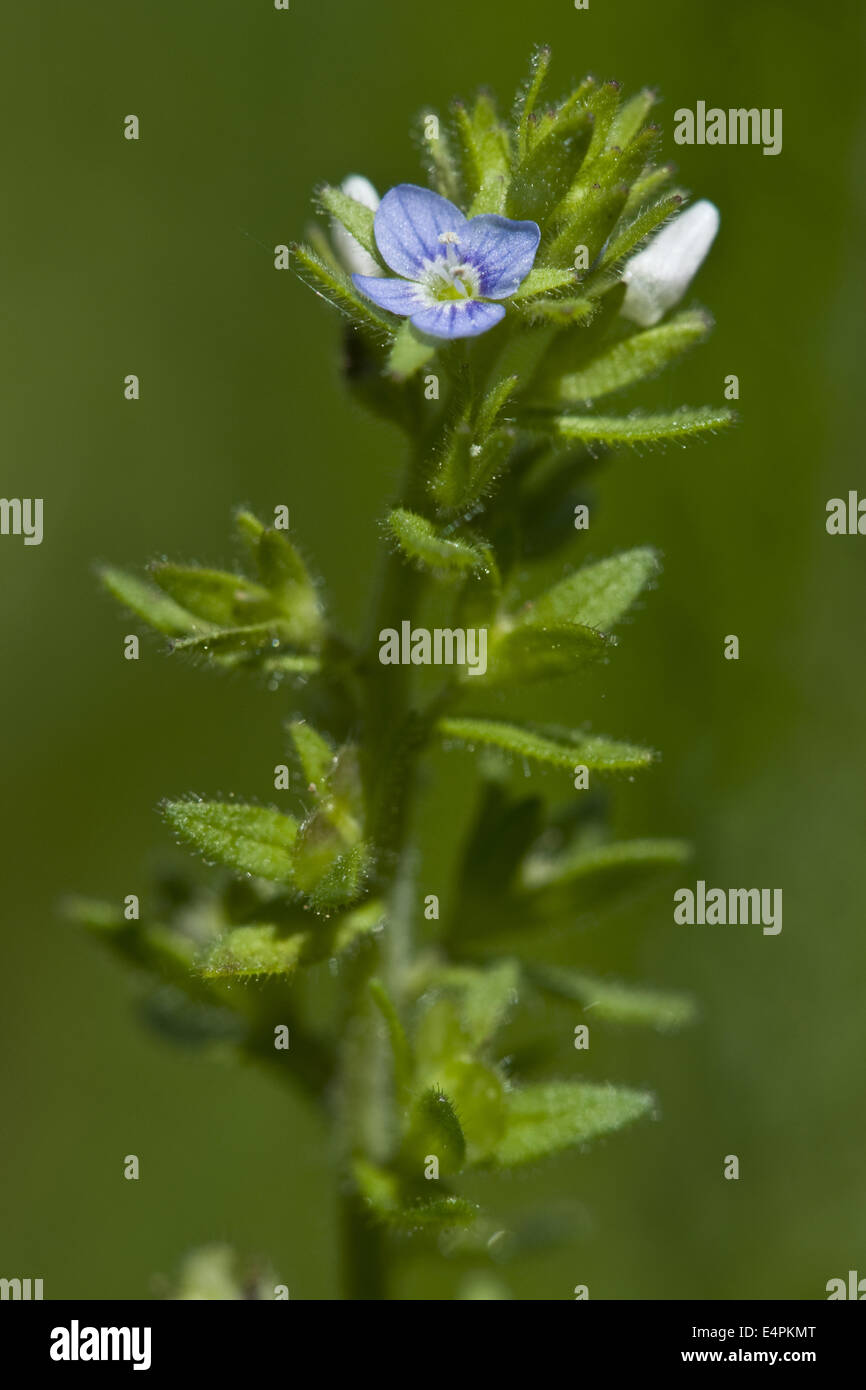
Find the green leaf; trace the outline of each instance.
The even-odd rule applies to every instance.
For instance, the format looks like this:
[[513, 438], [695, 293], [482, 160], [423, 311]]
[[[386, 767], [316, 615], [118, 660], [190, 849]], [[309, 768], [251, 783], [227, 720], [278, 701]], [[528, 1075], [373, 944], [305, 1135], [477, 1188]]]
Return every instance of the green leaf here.
[[527, 154], [529, 143], [529, 134], [536, 106], [549, 68], [551, 53], [550, 47], [544, 45], [535, 49], [531, 59], [530, 76], [518, 99], [516, 112], [517, 118], [517, 158], [521, 162]]
[[427, 1154], [435, 1154], [439, 1160], [441, 1171], [445, 1174], [459, 1172], [464, 1163], [466, 1155], [466, 1140], [454, 1106], [448, 1096], [438, 1086], [427, 1087], [414, 1101], [411, 1112], [405, 1145], [407, 1156], [414, 1156], [422, 1161]]
[[461, 1020], [469, 1041], [474, 1048], [480, 1048], [488, 1043], [505, 1022], [510, 1012], [517, 1003], [520, 972], [516, 963], [505, 959], [488, 969], [467, 971], [462, 993], [461, 1010]]
[[441, 510], [450, 513], [465, 509], [485, 493], [505, 464], [514, 442], [514, 431], [499, 426], [503, 412], [519, 383], [517, 375], [509, 375], [494, 383], [482, 399], [475, 412], [465, 409], [450, 432], [428, 489]]
[[122, 570], [107, 566], [99, 571], [101, 580], [108, 591], [136, 615], [158, 631], [173, 637], [179, 637], [202, 631], [204, 626], [195, 616], [154, 586]]
[[620, 105], [620, 96], [621, 88], [618, 82], [610, 80], [597, 87], [587, 96], [586, 105], [593, 115], [594, 136], [587, 159], [588, 166], [607, 148], [609, 140]]
[[317, 912], [328, 914], [336, 908], [341, 908], [357, 900], [365, 889], [372, 865], [372, 854], [367, 844], [359, 843], [334, 859], [325, 873], [307, 890], [311, 904]]
[[298, 720], [290, 723], [289, 731], [307, 783], [317, 787], [325, 781], [335, 762], [335, 752], [333, 746], [304, 721]]
[[532, 890], [583, 880], [603, 880], [613, 886], [680, 865], [690, 857], [690, 848], [687, 842], [671, 839], [635, 839], [585, 847], [578, 843], [572, 850], [552, 856], [536, 854], [526, 860], [521, 873], [522, 887]]
[[559, 328], [565, 328], [584, 323], [596, 313], [598, 307], [595, 301], [589, 298], [571, 297], [542, 297], [520, 302], [516, 307], [521, 317], [533, 323], [544, 324]]
[[582, 665], [603, 655], [614, 640], [589, 627], [563, 623], [535, 627], [527, 623], [498, 634], [495, 629], [491, 633], [486, 672], [482, 676], [467, 673], [461, 678], [468, 689], [507, 686], [570, 674]]
[[482, 398], [475, 417], [475, 427], [477, 436], [482, 440], [498, 424], [503, 412], [519, 383], [519, 378], [515, 375], [508, 375], [495, 382]]
[[[230, 660], [235, 657], [247, 659], [272, 650], [286, 640], [287, 635], [280, 619], [267, 623], [213, 630], [201, 636], [175, 639], [171, 644], [171, 650], [203, 655], [219, 661]], [[293, 669], [304, 672], [318, 669], [319, 663], [315, 658], [292, 657], [290, 659]]]
[[298, 832], [297, 822], [293, 818], [265, 807], [245, 804], [208, 801], [184, 800], [163, 803], [162, 813], [175, 831], [209, 860], [239, 872], [282, 883], [289, 883], [293, 875], [293, 848]]
[[563, 267], [549, 266], [533, 268], [512, 296], [509, 302], [518, 304], [534, 297], [570, 286], [576, 286], [576, 274], [572, 266]]
[[375, 212], [346, 194], [339, 188], [326, 185], [318, 190], [317, 199], [322, 208], [343, 225], [347, 232], [385, 269], [376, 244], [374, 229]]
[[494, 1161], [499, 1167], [512, 1167], [544, 1158], [614, 1131], [650, 1112], [654, 1104], [652, 1094], [611, 1085], [576, 1082], [550, 1082], [519, 1089], [506, 1095], [507, 1116], [506, 1129], [495, 1150]]
[[470, 206], [468, 215], [472, 217], [484, 213], [502, 213], [505, 207], [510, 165], [510, 147], [508, 131], [498, 118], [494, 102], [488, 93], [482, 91], [477, 97], [471, 112], [460, 102], [454, 106], [455, 124], [460, 145], [463, 183]]
[[[624, 211], [625, 217], [631, 217], [643, 209], [664, 189], [669, 185], [676, 170], [674, 165], [668, 164], [663, 166], [649, 168], [634, 181]], [[685, 191], [681, 189], [677, 191], [681, 200], [686, 197]]]
[[387, 370], [389, 374], [399, 380], [406, 380], [430, 360], [442, 345], [441, 341], [420, 332], [409, 319], [405, 319], [397, 331], [388, 357]]
[[387, 520], [391, 531], [406, 556], [425, 568], [447, 574], [464, 574], [473, 570], [489, 568], [492, 561], [490, 552], [466, 540], [445, 536], [429, 521], [418, 514], [398, 507], [390, 513]]
[[563, 998], [578, 1001], [585, 1009], [591, 1009], [594, 1018], [620, 1025], [650, 1026], [661, 1032], [675, 1031], [693, 1022], [697, 1012], [694, 1001], [686, 995], [649, 989], [607, 980], [554, 966], [530, 967], [531, 979], [549, 992]]
[[[424, 112], [420, 119], [419, 132], [419, 139], [426, 157], [425, 161], [430, 183], [438, 193], [459, 205], [461, 200], [460, 174], [448, 134], [444, 124], [434, 112]], [[436, 117], [438, 133], [435, 139], [425, 135], [426, 118]]]
[[478, 1209], [476, 1205], [462, 1198], [452, 1195], [429, 1198], [408, 1195], [403, 1189], [399, 1178], [394, 1174], [361, 1158], [355, 1158], [354, 1175], [358, 1190], [371, 1213], [386, 1225], [405, 1233], [442, 1230], [470, 1225], [476, 1218]]
[[647, 443], [673, 441], [713, 432], [733, 423], [734, 414], [726, 408], [703, 407], [666, 413], [646, 414], [635, 413], [628, 416], [603, 416], [564, 414], [552, 417], [547, 426], [555, 436], [567, 440], [636, 446]]
[[[640, 242], [665, 221], [682, 205], [683, 197], [678, 193], [673, 193], [639, 212], [632, 220], [624, 224], [611, 238], [606, 247], [599, 263], [599, 269], [603, 270], [614, 265], [635, 248]], [[624, 211], [628, 213], [628, 203]]]
[[239, 536], [246, 544], [253, 558], [257, 557], [259, 541], [266, 528], [262, 522], [251, 512], [242, 508], [235, 513], [235, 524]]
[[278, 609], [273, 597], [266, 588], [241, 576], [221, 571], [163, 563], [150, 565], [149, 571], [157, 586], [179, 605], [207, 623], [228, 627], [247, 626], [278, 615]]
[[592, 401], [629, 386], [661, 371], [680, 355], [703, 340], [712, 326], [709, 317], [698, 311], [687, 311], [658, 326], [637, 332], [605, 349], [582, 368], [544, 383], [541, 399], [546, 404], [559, 407]]
[[533, 219], [544, 229], [548, 218], [562, 200], [564, 188], [570, 187], [577, 177], [591, 144], [593, 133], [592, 116], [586, 110], [576, 110], [568, 120], [560, 119], [551, 127], [545, 127], [521, 163], [509, 190], [506, 210], [511, 217]]
[[522, 621], [533, 626], [576, 624], [606, 632], [622, 618], [646, 586], [659, 573], [660, 565], [656, 552], [650, 548], [638, 548], [608, 558], [575, 571], [538, 598], [531, 601], [520, 616]]
[[568, 260], [574, 260], [576, 246], [587, 246], [589, 266], [593, 264], [614, 228], [625, 206], [628, 195], [628, 184], [619, 183], [612, 186], [601, 185], [589, 187], [577, 206], [570, 206], [557, 218], [558, 228], [542, 248], [539, 257], [540, 265], [561, 265]]
[[283, 531], [272, 528], [263, 528], [258, 541], [256, 557], [261, 583], [278, 596], [294, 598], [300, 589], [315, 592], [311, 577], [299, 553]]
[[370, 992], [386, 1024], [393, 1058], [395, 1086], [399, 1098], [404, 1098], [408, 1091], [412, 1069], [412, 1060], [411, 1051], [406, 1034], [396, 1008], [382, 981], [374, 978], [369, 981]]
[[579, 764], [600, 772], [627, 771], [643, 768], [651, 764], [656, 755], [647, 749], [597, 736], [572, 733], [560, 738], [553, 738], [529, 728], [492, 720], [461, 718], [445, 718], [438, 721], [437, 728], [443, 739], [465, 743], [472, 749], [480, 745], [492, 747], [517, 757], [568, 770]]
[[657, 99], [657, 93], [651, 89], [644, 89], [621, 105], [611, 124], [606, 143], [608, 148], [616, 146], [623, 148], [637, 136]]
[[235, 928], [213, 947], [198, 972], [206, 978], [273, 976], [287, 976], [293, 974], [298, 967], [307, 939], [307, 933], [300, 933], [281, 938], [273, 924], [243, 926]]
[[390, 340], [394, 335], [399, 323], [398, 319], [381, 311], [357, 290], [350, 279], [342, 270], [328, 264], [309, 247], [295, 243], [291, 248], [299, 278], [341, 313], [349, 318], [360, 328], [371, 334], [377, 341]]

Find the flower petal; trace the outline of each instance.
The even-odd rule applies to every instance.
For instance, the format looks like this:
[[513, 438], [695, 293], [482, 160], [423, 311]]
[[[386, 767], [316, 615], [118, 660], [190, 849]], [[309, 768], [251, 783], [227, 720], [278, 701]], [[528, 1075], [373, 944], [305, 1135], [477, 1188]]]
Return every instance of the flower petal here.
[[432, 336], [450, 339], [476, 336], [490, 329], [504, 317], [506, 309], [502, 305], [471, 299], [445, 301], [431, 305], [412, 314], [411, 321], [418, 330]]
[[353, 274], [351, 278], [357, 289], [376, 304], [396, 315], [409, 316], [415, 313], [423, 302], [419, 294], [419, 288], [415, 282], [403, 279]]
[[460, 235], [459, 252], [477, 268], [481, 277], [480, 294], [493, 299], [501, 299], [513, 294], [532, 268], [540, 238], [540, 228], [533, 221], [514, 221], [496, 214], [482, 214], [470, 220]]
[[682, 212], [663, 227], [646, 246], [627, 262], [621, 278], [628, 286], [621, 313], [645, 328], [653, 325], [682, 298], [710, 249], [719, 228], [720, 215], [716, 206], [706, 200], [701, 200]]
[[376, 212], [374, 228], [378, 248], [387, 265], [399, 275], [416, 280], [420, 278], [425, 263], [444, 253], [444, 245], [439, 239], [442, 233], [459, 231], [467, 223], [464, 214], [448, 200], [433, 191], [409, 184], [401, 184], [387, 191]]

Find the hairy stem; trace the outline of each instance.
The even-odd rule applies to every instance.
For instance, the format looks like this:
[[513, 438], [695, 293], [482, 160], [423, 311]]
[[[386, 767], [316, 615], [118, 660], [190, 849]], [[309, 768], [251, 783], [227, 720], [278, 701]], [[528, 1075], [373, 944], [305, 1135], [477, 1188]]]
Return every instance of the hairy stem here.
[[[425, 740], [426, 723], [412, 710], [412, 668], [382, 665], [378, 660], [379, 632], [413, 617], [423, 590], [424, 576], [407, 566], [400, 555], [389, 550], [385, 555], [363, 663], [363, 701], [362, 770], [377, 861], [377, 889], [389, 903], [387, 955], [389, 982], [399, 1006], [401, 967], [408, 957], [408, 941], [394, 939], [397, 933], [405, 933], [409, 916], [402, 904], [395, 904], [411, 819], [413, 785], [418, 755]], [[343, 1111], [350, 1123], [344, 1139], [346, 1155], [382, 1158], [382, 1153], [370, 1153], [370, 1145], [387, 1144], [390, 1118], [369, 1113], [383, 1103], [375, 1075], [389, 1065], [378, 1019], [372, 1015], [368, 983], [379, 967], [378, 952], [369, 951], [359, 960], [347, 983], [347, 1045], [342, 1062]], [[382, 1227], [373, 1224], [351, 1179], [345, 1180], [341, 1197], [341, 1229], [344, 1299], [381, 1299], [386, 1297], [386, 1237]], [[404, 506], [415, 500], [420, 447], [411, 459], [401, 501]], [[364, 1099], [351, 1105], [348, 1091], [357, 1084], [358, 1052], [362, 1053]]]

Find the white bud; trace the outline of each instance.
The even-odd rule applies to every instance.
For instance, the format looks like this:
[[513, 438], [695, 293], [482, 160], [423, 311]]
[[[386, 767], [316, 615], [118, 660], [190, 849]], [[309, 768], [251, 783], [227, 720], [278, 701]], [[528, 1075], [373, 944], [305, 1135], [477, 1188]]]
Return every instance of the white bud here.
[[[384, 273], [376, 261], [336, 219], [332, 219], [332, 237], [335, 249], [340, 259], [348, 272], [371, 276], [380, 276]], [[348, 197], [374, 211], [379, 207], [380, 199], [375, 187], [362, 175], [350, 175], [342, 182], [341, 189]]]
[[668, 310], [682, 298], [709, 251], [717, 233], [720, 222], [719, 210], [709, 201], [701, 200], [678, 215], [658, 232], [647, 247], [632, 257], [625, 267], [622, 278], [628, 286], [621, 313], [642, 326], [648, 327], [658, 322]]

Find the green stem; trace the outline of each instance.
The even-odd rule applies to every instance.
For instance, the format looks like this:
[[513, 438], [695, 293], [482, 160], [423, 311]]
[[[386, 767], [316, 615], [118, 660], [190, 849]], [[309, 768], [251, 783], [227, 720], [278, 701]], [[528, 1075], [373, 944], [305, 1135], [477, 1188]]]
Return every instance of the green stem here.
[[[371, 835], [377, 857], [377, 889], [389, 902], [387, 960], [396, 964], [407, 959], [408, 941], [392, 937], [408, 930], [409, 914], [395, 902], [409, 831], [413, 785], [418, 754], [423, 743], [423, 720], [413, 714], [412, 668], [382, 665], [378, 660], [379, 631], [412, 619], [423, 589], [424, 577], [390, 549], [385, 555], [378, 593], [366, 642], [366, 658], [362, 664], [363, 697], [362, 768]], [[347, 1159], [362, 1152], [375, 1163], [382, 1155], [370, 1152], [371, 1133], [376, 1131], [375, 1117], [364, 1113], [364, 1100], [358, 1106], [357, 1071], [360, 1059], [372, 1104], [376, 1103], [375, 1072], [382, 1063], [378, 1020], [372, 1016], [369, 982], [379, 969], [379, 953], [371, 950], [347, 973], [346, 1024], [347, 1045], [341, 1065], [342, 1107], [350, 1131], [343, 1136]], [[386, 1232], [372, 1221], [350, 1175], [346, 1175], [340, 1202], [344, 1299], [386, 1299]], [[410, 507], [416, 496], [421, 448], [411, 460], [401, 503]], [[385, 970], [399, 1008], [401, 969]]]
[[385, 1234], [381, 1227], [372, 1223], [369, 1213], [364, 1210], [357, 1192], [351, 1187], [341, 1193], [339, 1214], [340, 1224], [340, 1241], [342, 1256], [342, 1282], [343, 1298], [348, 1301], [377, 1301], [387, 1299]]

